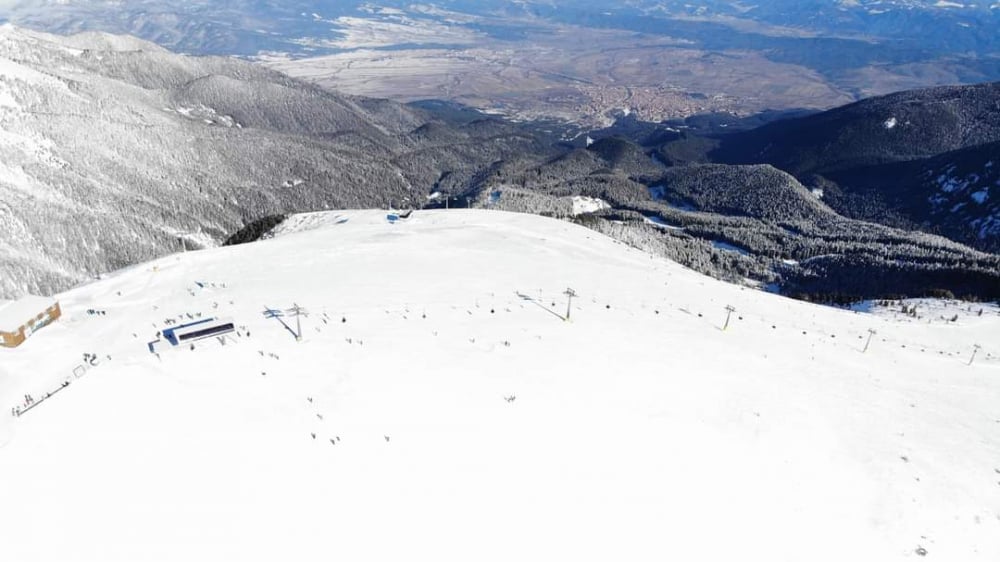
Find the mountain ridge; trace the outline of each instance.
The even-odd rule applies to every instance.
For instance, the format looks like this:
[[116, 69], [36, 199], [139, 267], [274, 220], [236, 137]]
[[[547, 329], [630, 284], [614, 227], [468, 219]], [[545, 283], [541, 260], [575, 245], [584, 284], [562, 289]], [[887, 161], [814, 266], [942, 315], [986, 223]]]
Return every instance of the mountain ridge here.
[[[486, 143], [474, 127], [454, 131], [456, 141], [448, 146], [426, 147], [408, 132], [433, 119], [428, 114], [392, 103], [339, 96], [248, 62], [231, 59], [186, 57], [163, 52], [83, 50], [67, 46], [63, 39], [6, 26], [0, 29], [0, 61], [9, 69], [0, 80], [0, 116], [4, 127], [0, 144], [0, 188], [7, 193], [0, 217], [1, 295], [52, 291], [180, 247], [213, 246], [245, 223], [270, 214], [337, 207], [379, 207], [425, 197], [412, 186], [430, 184], [447, 172], [459, 183], [507, 153], [525, 151], [544, 153], [545, 149], [510, 125], [491, 132]], [[79, 47], [83, 39], [64, 40]], [[420, 159], [406, 158], [418, 150]]]
[[823, 175], [851, 167], [914, 160], [1000, 140], [1000, 81], [967, 86], [948, 86], [901, 92], [867, 99], [817, 114], [774, 122], [747, 132], [724, 138], [721, 147], [709, 157], [724, 162], [739, 163], [767, 162], [800, 177], [809, 174]]
[[1000, 239], [1000, 208], [996, 207], [1000, 186], [992, 168], [1000, 136], [1000, 81], [973, 85], [922, 89], [873, 98], [817, 114], [780, 120], [746, 131], [727, 133], [721, 126], [713, 131], [688, 134], [654, 148], [663, 160], [682, 163], [769, 164], [791, 174], [809, 188], [824, 195], [824, 200], [837, 212], [849, 218], [874, 221], [891, 226], [940, 234], [986, 252], [996, 253]]

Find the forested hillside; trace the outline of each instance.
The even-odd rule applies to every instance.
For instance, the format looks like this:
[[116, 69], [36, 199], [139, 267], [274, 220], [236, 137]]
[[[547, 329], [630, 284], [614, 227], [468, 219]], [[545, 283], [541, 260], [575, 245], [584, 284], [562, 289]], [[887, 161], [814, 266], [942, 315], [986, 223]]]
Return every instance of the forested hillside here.
[[676, 260], [691, 267], [734, 282], [757, 284], [788, 294], [816, 300], [844, 302], [878, 296], [954, 294], [972, 298], [1000, 298], [1000, 256], [977, 251], [946, 238], [843, 217], [826, 205], [818, 192], [807, 189], [792, 176], [768, 165], [689, 165], [664, 168], [647, 157], [645, 165], [629, 157], [624, 167], [616, 156], [641, 152], [639, 147], [620, 139], [613, 142], [617, 149], [607, 158], [606, 141], [530, 167], [519, 161], [501, 166], [481, 185], [476, 204], [486, 207], [567, 217], [640, 247]]
[[543, 154], [549, 149], [511, 124], [445, 126], [445, 143], [422, 135], [433, 116], [395, 103], [338, 95], [248, 62], [225, 58], [179, 56], [137, 39], [96, 34], [60, 38], [6, 26], [0, 27], [0, 252], [0, 299], [27, 291], [45, 293], [63, 289], [88, 278], [172, 251], [216, 245], [245, 223], [266, 216], [294, 211], [418, 204], [439, 179], [463, 185], [494, 162], [520, 153]]
[[865, 100], [826, 112], [776, 121], [748, 131], [726, 132], [727, 122], [715, 127], [699, 127], [700, 120], [675, 138], [651, 145], [660, 161], [676, 164], [715, 162], [729, 164], [770, 164], [795, 176], [802, 183], [822, 196], [824, 202], [844, 216], [912, 230], [939, 234], [990, 253], [1000, 250], [1000, 182], [996, 166], [1000, 166], [1000, 83], [986, 83], [970, 86], [954, 86], [904, 92]]
[[[585, 149], [565, 143], [548, 123], [515, 123], [431, 103], [422, 108], [336, 94], [245, 61], [176, 55], [138, 39], [97, 34], [60, 37], [0, 27], [0, 138], [0, 299], [27, 292], [48, 293], [165, 253], [256, 240], [287, 213], [340, 208], [403, 208], [471, 206], [544, 214], [572, 219], [720, 278], [818, 299], [846, 300], [885, 295], [954, 294], [971, 298], [1000, 297], [1000, 258], [936, 236], [894, 228], [921, 226], [988, 249], [996, 239], [995, 170], [989, 149], [967, 148], [952, 160], [925, 159], [891, 178], [915, 178], [931, 191], [924, 223], [886, 196], [869, 197], [845, 181], [859, 161], [894, 167], [908, 155], [973, 144], [994, 135], [994, 85], [933, 91], [938, 102], [925, 107], [929, 94], [905, 94], [716, 139], [649, 124], [637, 127], [645, 144], [607, 134]], [[807, 182], [771, 165], [696, 164], [705, 150], [721, 143], [720, 155], [742, 138], [744, 152], [769, 134], [830, 126], [837, 115], [883, 115], [899, 116], [891, 128], [886, 118], [876, 123], [884, 135], [894, 135], [922, 119], [947, 133], [934, 146], [921, 148], [912, 134], [888, 144], [869, 134], [870, 122], [846, 119], [842, 131], [817, 131], [799, 152], [768, 149], [793, 159], [810, 147], [824, 157], [838, 152], [822, 148], [837, 134], [859, 146], [825, 164], [813, 158]]]

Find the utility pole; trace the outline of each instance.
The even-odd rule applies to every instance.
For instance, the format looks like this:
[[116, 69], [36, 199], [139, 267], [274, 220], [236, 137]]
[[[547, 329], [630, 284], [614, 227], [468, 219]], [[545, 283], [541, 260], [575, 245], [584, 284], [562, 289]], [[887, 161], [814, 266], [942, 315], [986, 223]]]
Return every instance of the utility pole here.
[[974, 350], [972, 356], [969, 361], [968, 365], [972, 365], [975, 358], [978, 352], [981, 348], [981, 345], [977, 344], [974, 345]]
[[562, 294], [568, 296], [567, 310], [566, 314], [564, 318], [565, 321], [569, 321], [570, 319], [572, 298], [578, 295], [576, 293], [573, 289], [569, 288]]
[[868, 349], [873, 337], [877, 332], [873, 329], [869, 329], [868, 331], [869, 335], [863, 350], [862, 353], [866, 353]]
[[725, 323], [722, 329], [724, 332], [728, 327], [730, 321], [732, 313], [736, 311], [735, 307], [731, 305], [727, 305], [725, 309], [727, 311], [727, 315]]

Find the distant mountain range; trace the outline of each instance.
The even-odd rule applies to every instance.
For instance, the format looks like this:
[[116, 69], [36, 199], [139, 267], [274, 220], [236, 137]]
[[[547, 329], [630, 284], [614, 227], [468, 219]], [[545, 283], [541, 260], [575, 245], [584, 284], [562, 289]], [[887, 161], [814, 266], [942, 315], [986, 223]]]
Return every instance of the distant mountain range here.
[[744, 116], [768, 109], [824, 109], [874, 95], [929, 86], [1000, 80], [1000, 4], [920, 0], [778, 0], [753, 4], [715, 0], [694, 3], [677, 0], [504, 1], [443, 0], [429, 5], [402, 0], [330, 2], [298, 0], [286, 2], [239, 0], [225, 2], [206, 0], [169, 4], [147, 0], [124, 0], [112, 3], [96, 0], [26, 0], [0, 4], [0, 21], [58, 34], [98, 31], [138, 36], [176, 52], [259, 58], [281, 66], [281, 70], [346, 93], [408, 101], [441, 97], [521, 119], [554, 118], [592, 126], [611, 116], [635, 111], [653, 122], [711, 111], [734, 112]]
[[[300, 0], [284, 2], [241, 0], [223, 2], [204, 0], [171, 5], [149, 0], [124, 0], [112, 9], [102, 0], [20, 0], [0, 7], [0, 16], [16, 23], [64, 33], [93, 30], [133, 34], [184, 52], [251, 55], [270, 50], [308, 54], [333, 47], [322, 44], [341, 35], [348, 18], [399, 21], [401, 16], [479, 31], [495, 36], [513, 38], [530, 26], [530, 17], [591, 27], [645, 28], [649, 23], [663, 25], [668, 33], [709, 42], [741, 41], [750, 36], [814, 39], [820, 37], [888, 40], [929, 52], [995, 54], [1000, 40], [995, 32], [1000, 21], [1000, 3], [928, 0], [776, 0], [752, 5], [722, 0], [710, 0], [693, 3], [680, 0], [636, 0], [625, 3], [609, 0], [557, 0], [508, 2], [501, 0], [445, 0], [423, 5], [401, 0], [331, 2]], [[700, 33], [706, 23], [726, 27], [736, 32], [714, 38]], [[438, 40], [430, 36], [427, 43], [449, 44], [448, 36]], [[832, 63], [844, 62], [830, 56]], [[491, 18], [488, 25], [479, 18]], [[508, 23], [496, 25], [498, 19]]]

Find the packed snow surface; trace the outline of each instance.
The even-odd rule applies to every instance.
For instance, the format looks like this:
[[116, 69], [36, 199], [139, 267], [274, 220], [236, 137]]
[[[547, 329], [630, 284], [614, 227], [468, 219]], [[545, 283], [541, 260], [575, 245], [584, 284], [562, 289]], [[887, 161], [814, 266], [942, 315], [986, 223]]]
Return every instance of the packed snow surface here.
[[669, 223], [662, 218], [658, 215], [651, 215], [644, 215], [644, 222], [651, 224], [657, 228], [661, 228], [665, 230], [684, 230], [684, 228]]
[[[0, 349], [0, 404], [21, 409], [28, 394], [37, 404], [16, 418], [4, 409], [0, 431], [0, 560], [151, 560], [752, 560], [914, 560], [923, 551], [930, 560], [1000, 560], [1000, 317], [995, 309], [934, 323], [815, 306], [715, 281], [567, 222], [499, 211], [421, 211], [390, 224], [382, 210], [296, 216], [267, 241], [167, 256], [59, 295], [65, 316], [14, 350]], [[153, 355], [146, 345], [168, 326], [211, 317], [233, 318], [238, 333]], [[285, 312], [282, 320], [264, 318], [264, 306]], [[568, 287], [575, 290], [569, 321], [565, 321]], [[309, 314], [296, 318], [286, 311], [297, 304]], [[725, 331], [727, 305], [735, 308]]]
[[582, 196], [574, 196], [572, 199], [572, 215], [577, 215], [596, 212], [605, 209], [611, 208], [610, 204], [599, 198], [594, 198]]

